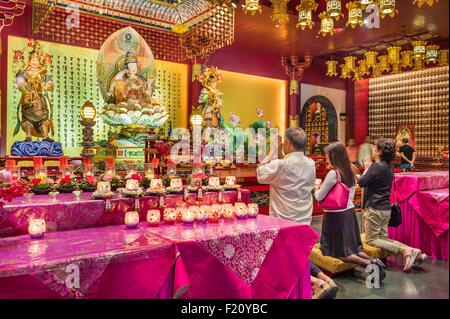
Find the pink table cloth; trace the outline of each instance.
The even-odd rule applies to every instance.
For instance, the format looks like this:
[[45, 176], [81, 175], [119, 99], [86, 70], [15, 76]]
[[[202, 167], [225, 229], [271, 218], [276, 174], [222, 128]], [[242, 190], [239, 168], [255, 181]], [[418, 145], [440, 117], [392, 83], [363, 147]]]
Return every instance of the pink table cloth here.
[[[135, 210], [135, 200], [131, 198], [117, 198], [111, 200], [112, 212], [105, 212], [105, 202], [102, 200], [96, 200], [92, 198], [92, 193], [82, 193], [78, 202], [74, 194], [61, 194], [57, 195], [54, 201], [50, 195], [36, 195], [31, 198], [20, 197], [5, 205], [3, 209], [0, 208], [0, 237], [14, 236], [28, 233], [28, 225], [30, 217], [39, 218], [45, 218], [48, 231], [55, 231], [79, 229], [84, 228], [123, 224], [125, 213], [131, 210]], [[140, 207], [139, 212], [141, 221], [146, 221], [146, 214], [149, 209], [153, 209], [159, 206], [159, 196], [146, 196], [139, 199]], [[170, 194], [166, 196], [165, 203], [167, 207], [174, 207], [183, 203], [183, 195]], [[218, 202], [218, 192], [208, 192], [203, 194], [203, 199], [201, 203], [208, 204], [213, 204]], [[223, 193], [223, 201], [226, 203], [236, 203], [238, 195], [236, 191], [227, 191]], [[186, 203], [190, 205], [198, 204], [196, 194], [193, 193], [188, 196]], [[247, 190], [242, 190], [242, 200], [246, 203], [250, 203], [250, 192]]]
[[[449, 171], [430, 171], [428, 172], [417, 172], [401, 173], [395, 174], [396, 190], [398, 204], [408, 199], [418, 191], [430, 190], [448, 188], [449, 186]], [[394, 191], [391, 194], [391, 201], [394, 202]]]
[[419, 191], [413, 195], [410, 199], [401, 203], [402, 214], [403, 220], [402, 225], [396, 228], [390, 227], [388, 233], [390, 238], [400, 241], [410, 246], [418, 248], [433, 258], [436, 259], [448, 260], [449, 250], [449, 238], [448, 234], [449, 226], [449, 188], [424, 191]]
[[[179, 224], [150, 227], [143, 221], [136, 230], [128, 230], [122, 225], [48, 233], [43, 240], [31, 240], [27, 235], [0, 239], [0, 298], [289, 298], [311, 298], [311, 288], [309, 266], [309, 254], [318, 236], [310, 227], [266, 216], [258, 216], [258, 218], [228, 222], [222, 220], [215, 224], [197, 224], [186, 226]], [[80, 268], [80, 289], [69, 289], [66, 284], [68, 274], [67, 267], [75, 263]]]
[[175, 278], [175, 282], [189, 282], [189, 288], [182, 298], [262, 298], [273, 299], [298, 298], [307, 299], [311, 298], [311, 292], [309, 262], [309, 255], [314, 244], [319, 236], [311, 227], [272, 217], [259, 215], [257, 219], [237, 220], [233, 222], [223, 221], [216, 224], [196, 224], [192, 226], [176, 225], [158, 228], [153, 228], [145, 224], [141, 225], [145, 230], [177, 244], [180, 253], [179, 264], [180, 270], [177, 275], [182, 274], [182, 278]]
[[[138, 230], [130, 230], [123, 226], [110, 226], [106, 227], [49, 233], [42, 240], [31, 240], [28, 235], [0, 239], [0, 298], [164, 298], [171, 298], [173, 294], [173, 287], [169, 277], [176, 262], [177, 252], [173, 244], [157, 236]], [[79, 268], [79, 288], [70, 276], [74, 268]], [[73, 285], [66, 284], [71, 281]]]

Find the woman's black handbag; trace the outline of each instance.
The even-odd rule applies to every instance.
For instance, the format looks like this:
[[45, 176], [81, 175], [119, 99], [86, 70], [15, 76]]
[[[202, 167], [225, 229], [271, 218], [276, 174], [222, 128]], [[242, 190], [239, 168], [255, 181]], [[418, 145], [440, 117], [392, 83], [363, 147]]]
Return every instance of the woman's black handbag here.
[[389, 223], [388, 225], [391, 227], [397, 227], [401, 225], [402, 223], [402, 215], [400, 207], [397, 202], [396, 191], [395, 175], [393, 171], [394, 177], [394, 201], [395, 201], [394, 205], [391, 206], [391, 214], [390, 218]]

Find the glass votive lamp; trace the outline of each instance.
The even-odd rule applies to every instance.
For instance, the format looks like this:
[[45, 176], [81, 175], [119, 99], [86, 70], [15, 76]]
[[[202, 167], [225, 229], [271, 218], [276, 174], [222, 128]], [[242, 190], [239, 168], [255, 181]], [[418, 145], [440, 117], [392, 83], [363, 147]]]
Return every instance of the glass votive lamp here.
[[187, 211], [187, 208], [183, 206], [179, 206], [175, 208], [176, 212], [176, 222], [181, 222], [183, 219], [183, 214], [186, 209]]
[[145, 163], [145, 175], [144, 173], [145, 178], [150, 179], [150, 180], [154, 178], [155, 174], [154, 175], [154, 170], [152, 164], [153, 163]]
[[163, 218], [164, 222], [168, 224], [172, 224], [175, 223], [177, 215], [176, 209], [174, 208], [166, 208], [164, 209]]
[[218, 222], [220, 218], [220, 213], [221, 207], [217, 205], [213, 205], [215, 206], [211, 206], [208, 213], [207, 218], [209, 222]]
[[259, 208], [258, 204], [254, 203], [250, 203], [249, 205], [248, 203], [248, 217], [252, 218], [256, 218], [259, 212]]
[[207, 219], [209, 212], [211, 208], [210, 206], [206, 205], [201, 205], [200, 207], [197, 215], [196, 220], [200, 222], [205, 222]]
[[68, 165], [66, 166], [61, 168], [61, 173], [62, 177], [68, 176], [72, 178], [73, 177], [73, 173], [74, 169], [73, 170], [73, 165]]
[[234, 220], [235, 216], [235, 209], [233, 205], [229, 203], [222, 205], [222, 214], [224, 219], [227, 220]]
[[47, 178], [47, 168], [46, 166], [42, 166], [42, 167], [35, 169], [35, 178], [42, 180], [40, 181], [45, 181]]
[[32, 239], [39, 239], [43, 238], [44, 235], [46, 230], [46, 223], [44, 219], [35, 218], [31, 218], [29, 222], [28, 231]]
[[179, 207], [181, 208], [182, 220], [185, 225], [190, 225], [195, 221], [195, 217], [196, 217], [194, 212], [193, 212], [189, 209], [185, 207]]
[[104, 181], [99, 181], [97, 184], [97, 192], [101, 194], [106, 194], [110, 192], [111, 192], [111, 187], [110, 182]]
[[211, 204], [211, 209], [218, 212], [219, 216], [220, 219], [222, 216], [222, 205], [220, 204], [213, 204], [212, 206]]
[[130, 211], [125, 214], [125, 223], [128, 228], [133, 229], [131, 228], [136, 228], [139, 223], [139, 213], [136, 211]]
[[177, 174], [176, 163], [171, 162], [167, 164], [167, 175], [171, 176], [175, 176]]
[[247, 205], [244, 203], [240, 203], [240, 202], [235, 204], [236, 213], [236, 217], [239, 219], [243, 219], [247, 217], [248, 211]]
[[147, 221], [149, 225], [155, 227], [155, 226], [159, 226], [160, 222], [160, 211], [155, 209], [156, 210], [149, 210], [147, 213]]
[[139, 186], [139, 181], [134, 179], [128, 179], [126, 182], [126, 189], [129, 191], [134, 191], [138, 190]]
[[127, 166], [127, 178], [130, 178], [133, 174], [137, 173], [136, 164], [137, 163], [128, 163]]

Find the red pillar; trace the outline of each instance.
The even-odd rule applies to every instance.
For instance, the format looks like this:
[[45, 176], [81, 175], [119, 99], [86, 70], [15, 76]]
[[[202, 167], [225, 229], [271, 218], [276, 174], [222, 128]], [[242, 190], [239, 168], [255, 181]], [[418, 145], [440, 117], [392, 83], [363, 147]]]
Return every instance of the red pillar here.
[[369, 115], [368, 108], [369, 86], [369, 79], [361, 80], [355, 82], [355, 89], [354, 110], [354, 136], [356, 145], [364, 144], [364, 138], [368, 135]]
[[299, 127], [300, 125], [300, 84], [298, 80], [293, 79], [290, 81], [289, 88], [289, 100], [288, 111], [289, 123], [289, 127]]

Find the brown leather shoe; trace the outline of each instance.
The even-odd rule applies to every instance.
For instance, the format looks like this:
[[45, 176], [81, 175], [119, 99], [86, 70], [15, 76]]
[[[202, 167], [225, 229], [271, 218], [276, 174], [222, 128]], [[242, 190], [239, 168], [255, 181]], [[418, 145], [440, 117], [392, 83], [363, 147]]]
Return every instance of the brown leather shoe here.
[[328, 283], [324, 283], [315, 291], [312, 299], [332, 299], [336, 298], [337, 293], [338, 289], [337, 285], [329, 285]]

